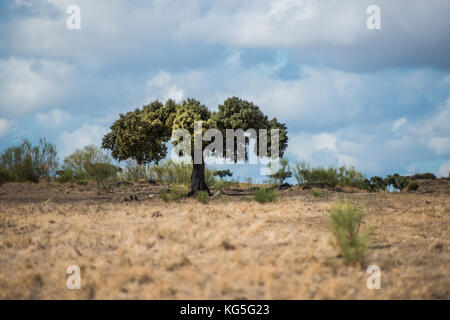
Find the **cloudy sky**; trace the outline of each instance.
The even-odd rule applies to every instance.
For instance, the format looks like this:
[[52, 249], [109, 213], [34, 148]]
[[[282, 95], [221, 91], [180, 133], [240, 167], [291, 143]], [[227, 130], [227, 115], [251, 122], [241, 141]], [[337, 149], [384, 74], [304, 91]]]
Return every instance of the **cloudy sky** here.
[[[213, 110], [228, 97], [237, 96], [254, 102], [267, 114], [287, 123], [290, 138], [287, 157], [291, 160], [305, 160], [314, 165], [353, 165], [368, 175], [383, 175], [396, 172], [403, 174], [428, 171], [447, 176], [450, 166], [450, 0], [275, 0], [178, 1], [164, 0], [0, 0], [0, 149], [18, 143], [25, 137], [35, 141], [42, 136], [56, 144], [61, 158], [78, 148], [91, 143], [98, 144], [120, 112], [126, 112], [156, 99], [195, 97]], [[373, 3], [381, 8], [381, 30], [368, 30], [366, 8]], [[81, 11], [81, 30], [67, 29], [69, 5], [78, 5]]]

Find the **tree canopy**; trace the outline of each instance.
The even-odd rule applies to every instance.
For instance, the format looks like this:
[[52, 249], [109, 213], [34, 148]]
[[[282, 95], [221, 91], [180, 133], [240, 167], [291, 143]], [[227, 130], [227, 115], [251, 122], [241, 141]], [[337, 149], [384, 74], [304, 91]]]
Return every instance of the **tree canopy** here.
[[[286, 124], [281, 123], [275, 118], [269, 119], [255, 104], [236, 97], [225, 99], [224, 104], [218, 105], [218, 112], [212, 112], [204, 105], [195, 99], [189, 98], [179, 103], [169, 99], [165, 104], [158, 101], [154, 101], [140, 109], [119, 115], [119, 119], [114, 122], [110, 128], [110, 132], [105, 135], [102, 142], [102, 147], [110, 150], [113, 157], [119, 161], [130, 159], [134, 159], [140, 164], [153, 162], [157, 163], [167, 156], [167, 143], [171, 138], [173, 130], [184, 129], [191, 133], [192, 143], [194, 138], [194, 125], [196, 121], [202, 121], [202, 135], [208, 129], [213, 128], [218, 129], [226, 138], [226, 130], [231, 129], [235, 130], [240, 129], [244, 130], [253, 129], [258, 133], [260, 129], [267, 129], [267, 146], [269, 150], [271, 143], [271, 129], [279, 129], [279, 156], [282, 157], [286, 149], [288, 140]], [[209, 190], [205, 183], [199, 183], [199, 179], [203, 181], [204, 162], [198, 166], [194, 164], [190, 190], [194, 193], [204, 190]], [[202, 145], [202, 151], [206, 144], [203, 140]], [[223, 156], [228, 155], [223, 151]]]

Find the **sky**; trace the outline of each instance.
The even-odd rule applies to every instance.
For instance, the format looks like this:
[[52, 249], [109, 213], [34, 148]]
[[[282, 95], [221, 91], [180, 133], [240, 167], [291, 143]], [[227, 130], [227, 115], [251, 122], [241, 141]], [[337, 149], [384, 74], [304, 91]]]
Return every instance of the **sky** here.
[[[198, 99], [213, 111], [228, 97], [236, 96], [254, 102], [266, 114], [287, 124], [289, 141], [286, 157], [292, 162], [302, 160], [314, 165], [353, 166], [368, 176], [401, 173], [431, 172], [446, 177], [450, 169], [450, 8], [449, 0], [246, 0], [213, 1], [209, 0], [174, 1], [168, 0], [0, 0], [0, 151], [27, 138], [36, 143], [41, 136], [56, 144], [61, 159], [80, 147], [90, 144], [100, 145], [102, 137], [119, 114], [133, 110], [156, 99], [164, 101], [170, 98], [180, 101], [188, 97]], [[366, 10], [371, 4], [380, 7], [380, 29], [367, 29], [367, 19], [371, 16]], [[66, 22], [72, 15], [67, 10], [73, 4], [80, 8], [81, 29], [69, 29]], [[239, 173], [242, 178], [255, 172], [244, 167]]]

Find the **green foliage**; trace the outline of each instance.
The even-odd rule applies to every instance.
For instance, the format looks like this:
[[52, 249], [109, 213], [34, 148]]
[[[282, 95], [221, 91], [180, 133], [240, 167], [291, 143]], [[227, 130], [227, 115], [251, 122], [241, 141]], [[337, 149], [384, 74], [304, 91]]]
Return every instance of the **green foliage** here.
[[276, 189], [262, 188], [264, 189], [261, 189], [257, 190], [254, 196], [254, 200], [262, 204], [265, 203], [271, 202], [275, 202], [277, 198], [277, 193]]
[[213, 184], [214, 189], [218, 190], [222, 190], [232, 187], [230, 186], [237, 184], [235, 183], [237, 182], [233, 181], [215, 180]]
[[[292, 172], [289, 169], [289, 164], [287, 159], [280, 159], [279, 164], [278, 170], [273, 174], [269, 175], [269, 179], [270, 183], [279, 187], [280, 186], [284, 183], [284, 181], [292, 176]], [[268, 165], [269, 168], [272, 168], [275, 164], [271, 161]]]
[[434, 180], [438, 178], [432, 173], [421, 173], [423, 174], [418, 173], [412, 176], [411, 177], [412, 180], [417, 180], [421, 179], [426, 180]]
[[202, 203], [205, 204], [207, 204], [209, 201], [209, 194], [205, 191], [199, 191], [197, 194], [197, 200]]
[[374, 176], [370, 178], [371, 190], [374, 191], [385, 191], [387, 187], [386, 180], [378, 176]]
[[169, 191], [170, 192], [165, 191], [161, 191], [160, 194], [162, 199], [166, 202], [177, 201], [186, 196], [186, 192], [180, 192], [180, 191], [177, 187], [173, 186], [172, 186]]
[[81, 149], [78, 149], [70, 155], [64, 159], [62, 170], [58, 171], [58, 176], [57, 181], [62, 182], [84, 182], [89, 181], [97, 184], [102, 190], [106, 191], [110, 190], [117, 181], [117, 174], [120, 170], [120, 168], [112, 164], [112, 159], [100, 149], [92, 144]]
[[294, 176], [297, 181], [298, 185], [305, 185], [321, 187], [334, 187], [338, 186], [342, 187], [347, 186], [363, 189], [370, 189], [370, 181], [366, 179], [363, 175], [352, 167], [348, 168], [344, 166], [336, 168], [332, 167], [325, 168], [319, 166], [315, 168], [312, 168], [304, 162], [297, 162], [294, 169]]
[[158, 162], [166, 156], [167, 150], [166, 142], [168, 142], [171, 136], [173, 120], [175, 116], [176, 105], [174, 101], [168, 100], [165, 105], [156, 100], [152, 103], [134, 111], [119, 115], [119, 119], [115, 121], [110, 128], [110, 132], [104, 136], [101, 147], [111, 150], [112, 157], [120, 161], [129, 159], [130, 158], [136, 160], [138, 164], [153, 162]]
[[323, 192], [319, 189], [313, 189], [312, 192], [313, 197], [314, 197], [318, 198], [323, 196]]
[[[282, 157], [287, 147], [288, 141], [287, 132], [287, 128], [285, 124], [281, 123], [275, 118], [269, 120], [267, 116], [262, 113], [259, 107], [250, 102], [240, 99], [236, 97], [232, 97], [225, 100], [223, 104], [218, 106], [218, 112], [212, 115], [218, 130], [220, 130], [225, 138], [226, 129], [241, 129], [245, 131], [249, 129], [253, 129], [258, 133], [260, 129], [267, 129], [267, 142], [268, 154], [270, 157], [271, 135], [271, 129], [279, 129], [279, 156]], [[223, 154], [226, 155], [226, 147], [225, 144]], [[254, 144], [257, 149], [259, 144]]]
[[413, 181], [411, 181], [407, 186], [407, 190], [410, 191], [415, 191], [419, 188], [419, 184], [417, 182]]
[[233, 175], [231, 171], [228, 169], [224, 170], [218, 170], [214, 171], [213, 175], [216, 176], [217, 176], [221, 179], [219, 180], [223, 180], [223, 178], [229, 176], [227, 177], [231, 177]]
[[387, 186], [392, 185], [393, 188], [397, 189], [402, 190], [407, 187], [411, 180], [411, 177], [409, 176], [401, 176], [397, 173], [393, 175], [389, 175], [385, 178], [385, 182]]
[[[173, 185], [182, 184], [185, 186], [189, 186], [193, 167], [192, 163], [187, 163], [175, 162], [170, 160], [162, 164], [149, 166], [148, 171], [149, 179], [153, 180], [157, 183], [163, 185]], [[207, 168], [205, 170], [205, 180], [208, 186], [212, 186], [215, 182], [213, 171]]]
[[364, 233], [361, 233], [360, 228], [363, 216], [362, 209], [353, 205], [347, 201], [343, 204], [338, 200], [329, 212], [329, 219], [331, 231], [334, 237], [334, 241], [333, 243], [343, 258], [345, 264], [355, 264], [363, 261], [368, 252], [369, 246], [369, 230]]
[[136, 183], [147, 178], [147, 170], [146, 166], [142, 164], [138, 164], [137, 161], [131, 160], [127, 160], [122, 168], [122, 171], [121, 171], [119, 176], [122, 181], [124, 181]]
[[116, 183], [118, 179], [117, 178], [117, 173], [119, 172], [120, 168], [113, 165], [109, 163], [93, 163], [87, 167], [87, 175], [88, 179], [92, 181], [104, 191], [110, 191]]
[[54, 145], [48, 142], [44, 139], [40, 139], [38, 145], [34, 146], [27, 140], [23, 141], [19, 146], [14, 146], [7, 149], [0, 155], [0, 181], [24, 182], [28, 181], [33, 182], [37, 182], [42, 178], [48, 178], [54, 175], [57, 167], [56, 149]]
[[[287, 147], [287, 129], [285, 124], [278, 122], [276, 118], [270, 120], [252, 103], [235, 97], [225, 100], [224, 105], [219, 105], [218, 112], [213, 113], [197, 100], [189, 98], [178, 104], [169, 99], [164, 105], [157, 100], [140, 109], [120, 115], [110, 128], [110, 132], [103, 138], [102, 147], [111, 150], [112, 157], [119, 161], [134, 159], [139, 164], [155, 162], [157, 165], [167, 154], [167, 143], [171, 137], [173, 130], [180, 129], [187, 130], [191, 136], [191, 156], [194, 149], [194, 137], [201, 132], [194, 132], [196, 121], [202, 121], [202, 127], [201, 134], [203, 135], [206, 130], [212, 128], [218, 129], [225, 138], [227, 129], [242, 130], [254, 129], [257, 134], [261, 128], [268, 130], [267, 139], [267, 146], [270, 151], [271, 139], [271, 129], [279, 129], [279, 155], [282, 156]], [[196, 181], [190, 188], [207, 188], [202, 181]], [[209, 172], [204, 172], [210, 181], [205, 183], [210, 185], [213, 179], [209, 177]], [[200, 180], [202, 175], [197, 172], [193, 177]], [[210, 143], [202, 140], [202, 149]], [[227, 157], [226, 146], [224, 142], [223, 155]], [[173, 140], [172, 144], [177, 145], [181, 140]], [[190, 170], [197, 169], [203, 167], [192, 166]], [[191, 190], [193, 195], [200, 190]], [[237, 161], [237, 156], [234, 152], [234, 160]], [[247, 161], [249, 155], [247, 149], [246, 154]], [[188, 183], [183, 178], [183, 183]], [[257, 148], [261, 144], [255, 144]]]

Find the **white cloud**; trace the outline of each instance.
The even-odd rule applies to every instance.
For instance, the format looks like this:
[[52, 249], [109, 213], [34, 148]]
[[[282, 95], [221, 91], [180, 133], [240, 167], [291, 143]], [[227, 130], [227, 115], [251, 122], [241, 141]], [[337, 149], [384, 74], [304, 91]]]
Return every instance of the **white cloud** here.
[[12, 126], [12, 121], [6, 119], [0, 118], [0, 137], [1, 137], [7, 134]]
[[160, 71], [160, 72], [153, 77], [153, 78], [148, 81], [146, 90], [149, 92], [149, 97], [145, 100], [151, 100], [158, 99], [164, 101], [169, 100], [167, 99], [172, 99], [176, 101], [181, 101], [184, 96], [183, 90], [176, 87], [178, 86], [172, 84], [172, 78], [169, 73], [164, 71]]
[[445, 161], [447, 162], [442, 163], [441, 167], [439, 168], [438, 175], [441, 177], [448, 177], [450, 173], [450, 161]]
[[5, 115], [13, 117], [23, 116], [40, 109], [49, 107], [62, 97], [66, 91], [65, 80], [68, 76], [69, 69], [65, 64], [48, 60], [20, 59], [13, 57], [12, 58], [0, 60], [0, 101], [2, 101], [2, 106], [0, 110], [0, 115]]
[[433, 137], [430, 139], [429, 146], [430, 148], [435, 151], [436, 155], [439, 155], [450, 154], [450, 137]]
[[394, 122], [392, 126], [392, 130], [395, 131], [401, 126], [406, 123], [407, 119], [405, 118], [401, 118], [395, 121]]
[[37, 113], [35, 118], [38, 123], [43, 126], [50, 127], [55, 127], [59, 126], [67, 121], [70, 121], [70, 115], [66, 112], [65, 112], [60, 109], [53, 109], [46, 113]]
[[71, 153], [77, 149], [92, 144], [100, 146], [103, 136], [107, 133], [108, 129], [105, 127], [97, 125], [88, 125], [84, 124], [79, 128], [71, 132], [64, 131], [60, 136], [58, 140], [57, 145], [60, 154], [63, 158]]
[[[1, 45], [16, 54], [30, 54], [49, 57], [78, 59], [93, 58], [96, 63], [140, 60], [144, 65], [154, 60], [166, 60], [167, 51], [180, 50], [180, 54], [171, 57], [183, 61], [190, 55], [184, 52], [195, 51], [198, 58], [202, 53], [200, 47], [217, 44], [227, 48], [288, 48], [301, 61], [314, 56], [320, 58], [322, 64], [329, 62], [337, 69], [353, 66], [367, 68], [381, 68], [398, 64], [429, 65], [450, 67], [450, 60], [447, 56], [450, 49], [448, 31], [450, 24], [447, 14], [450, 9], [450, 3], [446, 0], [411, 0], [385, 1], [381, 4], [382, 30], [378, 32], [370, 32], [366, 26], [366, 8], [374, 1], [366, 0], [336, 1], [332, 0], [255, 0], [243, 1], [239, 0], [217, 1], [200, 0], [192, 1], [138, 1], [132, 5], [126, 0], [103, 1], [76, 0], [76, 4], [80, 6], [82, 15], [82, 29], [78, 32], [71, 32], [65, 28], [66, 6], [73, 4], [73, 0], [31, 1], [20, 0], [15, 3], [33, 13], [10, 20]], [[381, 53], [373, 48], [383, 48]]]

